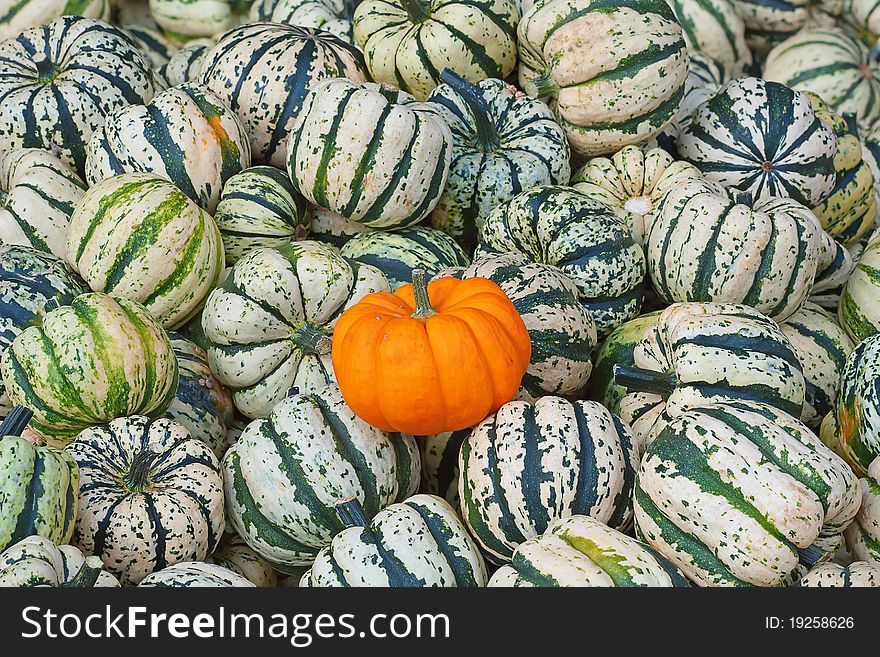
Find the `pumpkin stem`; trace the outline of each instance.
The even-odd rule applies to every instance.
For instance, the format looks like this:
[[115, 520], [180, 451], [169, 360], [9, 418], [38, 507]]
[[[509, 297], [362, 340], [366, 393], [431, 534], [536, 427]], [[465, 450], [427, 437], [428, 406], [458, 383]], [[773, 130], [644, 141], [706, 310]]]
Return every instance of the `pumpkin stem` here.
[[559, 88], [558, 86], [552, 78], [548, 70], [546, 71], [539, 76], [534, 78], [530, 82], [535, 88], [536, 93], [538, 97], [554, 96], [558, 92]]
[[93, 555], [86, 558], [80, 570], [68, 581], [60, 584], [59, 588], [90, 588], [94, 587], [102, 571], [103, 563], [99, 557]]
[[361, 2], [361, 0], [343, 0], [343, 14], [345, 18], [349, 21], [353, 21], [355, 11]]
[[406, 10], [410, 21], [416, 24], [424, 22], [430, 15], [430, 7], [428, 3], [423, 0], [403, 0], [402, 4]]
[[339, 499], [336, 504], [337, 513], [343, 524], [347, 527], [364, 527], [368, 526], [368, 520], [365, 512], [359, 500], [353, 497]]
[[817, 564], [826, 562], [831, 559], [832, 554], [814, 545], [812, 545], [806, 548], [798, 549], [799, 559], [800, 563], [808, 567], [811, 567]]
[[304, 322], [295, 328], [292, 337], [293, 342], [304, 351], [307, 353], [318, 355], [324, 355], [330, 352], [332, 344], [332, 340], [325, 332], [311, 324]]
[[43, 83], [48, 83], [54, 80], [54, 79], [57, 74], [57, 67], [52, 61], [47, 58], [40, 58], [42, 59], [33, 60], [37, 71], [38, 80]]
[[478, 86], [470, 82], [449, 68], [444, 68], [439, 77], [445, 83], [463, 100], [473, 116], [476, 129], [476, 135], [475, 146], [483, 152], [490, 152], [496, 150], [500, 144], [498, 133], [487, 104]]
[[130, 492], [135, 493], [143, 492], [148, 487], [149, 472], [154, 462], [166, 450], [160, 443], [149, 443], [146, 448], [140, 451], [133, 459], [128, 472], [122, 477], [122, 481]]
[[431, 306], [428, 291], [426, 279], [426, 271], [420, 268], [412, 269], [412, 282], [414, 298], [416, 307], [412, 315], [414, 318], [422, 319], [430, 317], [436, 314], [436, 310]]
[[677, 381], [674, 375], [670, 373], [653, 371], [640, 368], [615, 365], [613, 373], [615, 383], [631, 392], [642, 392], [659, 395], [665, 398], [672, 394], [677, 387]]
[[746, 206], [751, 208], [754, 201], [753, 195], [749, 192], [737, 192], [735, 195], [735, 203]]
[[4, 436], [21, 436], [28, 423], [34, 414], [32, 410], [24, 406], [15, 405], [0, 425], [0, 439]]

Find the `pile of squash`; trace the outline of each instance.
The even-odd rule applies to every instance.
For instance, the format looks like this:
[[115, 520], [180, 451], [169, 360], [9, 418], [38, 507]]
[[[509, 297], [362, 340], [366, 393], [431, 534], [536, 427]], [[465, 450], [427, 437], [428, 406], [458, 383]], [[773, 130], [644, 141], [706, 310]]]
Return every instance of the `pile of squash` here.
[[394, 586], [844, 586], [880, 586], [880, 22], [875, 0], [776, 3], [769, 0], [212, 0], [92, 0], [74, 3], [21, 0], [0, 17], [0, 586]]

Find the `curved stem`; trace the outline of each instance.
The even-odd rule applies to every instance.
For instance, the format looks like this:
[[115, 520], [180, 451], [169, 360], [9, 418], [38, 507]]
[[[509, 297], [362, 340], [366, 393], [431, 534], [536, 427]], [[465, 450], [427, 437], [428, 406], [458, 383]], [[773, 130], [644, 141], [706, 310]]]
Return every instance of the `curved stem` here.
[[436, 314], [436, 310], [431, 306], [429, 297], [425, 270], [418, 268], [412, 270], [412, 282], [415, 305], [415, 310], [411, 317], [422, 319], [430, 317]]
[[323, 330], [311, 324], [305, 322], [294, 329], [292, 337], [293, 342], [305, 352], [316, 355], [324, 355], [330, 352], [332, 345], [332, 340]]
[[859, 132], [857, 118], [855, 113], [849, 112], [845, 112], [842, 116], [847, 125], [847, 129], [848, 133], [856, 137], [859, 137]]
[[159, 456], [165, 451], [161, 445], [154, 443], [150, 443], [147, 447], [138, 453], [134, 458], [128, 471], [122, 478], [124, 485], [132, 492], [139, 493], [145, 490], [149, 483], [149, 472], [155, 460]]
[[487, 104], [478, 85], [473, 84], [449, 68], [444, 68], [440, 75], [440, 80], [450, 86], [453, 90], [464, 102], [473, 116], [476, 129], [476, 147], [484, 152], [496, 150], [500, 144], [498, 133]]
[[366, 514], [360, 502], [356, 498], [350, 497], [338, 500], [335, 506], [340, 519], [346, 527], [368, 527], [368, 521]]
[[37, 71], [38, 79], [42, 82], [49, 82], [54, 78], [57, 72], [57, 68], [53, 62], [46, 58], [34, 60], [34, 63]]
[[86, 559], [79, 571], [68, 581], [60, 584], [59, 588], [90, 588], [94, 587], [102, 571], [103, 564], [100, 558], [94, 555], [86, 558]]
[[558, 86], [552, 78], [548, 70], [546, 71], [538, 77], [532, 79], [531, 83], [535, 88], [538, 97], [551, 96], [557, 92], [559, 88]]
[[642, 392], [659, 395], [666, 398], [677, 388], [677, 380], [673, 374], [666, 372], [660, 372], [633, 367], [614, 365], [614, 379], [615, 383], [631, 392]]
[[430, 15], [430, 5], [423, 0], [402, 0], [402, 3], [408, 14], [409, 18], [412, 23], [420, 23], [425, 21]]
[[817, 564], [826, 562], [830, 559], [832, 555], [824, 550], [815, 546], [808, 546], [810, 547], [798, 549], [799, 559], [800, 563], [808, 567], [811, 567]]
[[735, 201], [737, 204], [744, 205], [751, 208], [753, 204], [754, 200], [752, 193], [748, 192], [735, 192]]
[[15, 405], [0, 425], [0, 439], [4, 436], [21, 436], [28, 423], [34, 414], [32, 410], [24, 406]]

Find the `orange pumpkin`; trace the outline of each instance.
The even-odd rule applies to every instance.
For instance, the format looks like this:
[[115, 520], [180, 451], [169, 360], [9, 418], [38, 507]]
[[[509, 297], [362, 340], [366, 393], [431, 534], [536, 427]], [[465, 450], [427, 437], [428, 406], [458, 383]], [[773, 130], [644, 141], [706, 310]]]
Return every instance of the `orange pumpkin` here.
[[332, 349], [333, 368], [344, 399], [357, 415], [379, 429], [418, 435], [428, 435], [472, 427], [513, 398], [530, 361], [531, 349], [529, 334], [513, 304], [497, 284], [485, 278], [441, 278], [426, 285], [424, 271], [413, 270], [413, 282], [392, 293], [373, 293], [344, 312], [335, 325]]

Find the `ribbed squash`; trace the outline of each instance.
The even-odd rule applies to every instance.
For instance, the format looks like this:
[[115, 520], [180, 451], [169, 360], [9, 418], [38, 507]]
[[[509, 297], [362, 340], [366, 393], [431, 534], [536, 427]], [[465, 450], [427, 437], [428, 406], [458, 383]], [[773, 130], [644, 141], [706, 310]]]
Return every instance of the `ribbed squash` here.
[[100, 558], [93, 556], [86, 556], [76, 547], [68, 545], [55, 545], [51, 540], [35, 535], [23, 539], [0, 554], [0, 588], [19, 587], [52, 587], [67, 588], [120, 587], [119, 581], [107, 571], [103, 570]]
[[201, 70], [205, 57], [214, 44], [213, 40], [205, 39], [197, 39], [187, 43], [187, 45], [173, 54], [161, 71], [170, 88], [187, 82], [198, 82], [201, 78]]
[[880, 588], [880, 565], [865, 561], [856, 561], [845, 567], [836, 563], [824, 563], [814, 567], [803, 577], [799, 581], [798, 586], [807, 587]]
[[544, 533], [554, 520], [575, 515], [588, 515], [614, 528], [622, 528], [630, 522], [632, 487], [638, 463], [634, 459], [632, 438], [626, 425], [596, 402], [584, 401], [570, 402], [560, 397], [546, 396], [533, 403], [511, 402], [501, 407], [497, 413], [476, 426], [462, 444], [459, 460], [462, 515], [471, 532], [491, 561], [499, 564], [510, 563], [517, 546]]
[[106, 21], [110, 19], [112, 0], [46, 0], [7, 0], [0, 8], [0, 41], [15, 37], [27, 28], [44, 25], [63, 15], [78, 15]]
[[746, 43], [744, 22], [737, 10], [735, 0], [667, 0], [681, 25], [689, 52], [699, 52], [719, 63], [723, 68], [726, 79], [740, 76], [752, 63], [752, 55]]
[[218, 281], [224, 267], [224, 254], [219, 232], [213, 219], [173, 184], [152, 173], [128, 173], [110, 178], [89, 189], [71, 218], [67, 247], [67, 262], [94, 290], [141, 303], [165, 328], [173, 329], [181, 326], [194, 316]]
[[841, 293], [838, 313], [841, 324], [853, 341], [857, 342], [880, 332], [880, 306], [877, 301], [880, 290], [880, 235], [874, 234], [862, 254]]
[[470, 432], [470, 428], [457, 431], [419, 437], [418, 444], [420, 452], [421, 470], [421, 477], [420, 492], [442, 497], [453, 506], [457, 513], [460, 508], [459, 487], [460, 474], [458, 461], [461, 444]]
[[861, 492], [861, 505], [853, 523], [845, 530], [846, 544], [855, 559], [868, 561], [880, 565], [880, 457], [871, 463], [864, 477], [860, 480]]
[[33, 409], [35, 415], [28, 426], [52, 444], [65, 445], [85, 428], [106, 423], [115, 418], [131, 414], [162, 415], [173, 400], [178, 380], [177, 362], [169, 339], [159, 324], [139, 304], [97, 293], [76, 296], [69, 304], [46, 313], [38, 326], [31, 326], [18, 335], [0, 359], [0, 372], [12, 401]]
[[159, 30], [144, 24], [122, 24], [120, 29], [134, 42], [137, 47], [149, 60], [155, 72], [160, 74], [171, 57], [178, 50], [178, 44]]
[[833, 15], [839, 15], [844, 7], [842, 0], [824, 0], [820, 3], [809, 0], [791, 0], [784, 2], [777, 2], [773, 0], [734, 0], [736, 9], [746, 25], [746, 40], [755, 55], [761, 60], [775, 46], [808, 25], [833, 25], [834, 21]]
[[249, 16], [250, 21], [263, 21], [321, 29], [330, 33], [349, 43], [354, 44], [354, 12], [361, 0], [256, 0], [251, 6]]
[[370, 518], [393, 502], [404, 500], [417, 489], [419, 478], [419, 456], [415, 442], [410, 436], [386, 433], [369, 425], [351, 412], [336, 386], [327, 386], [315, 392], [289, 396], [274, 407], [269, 417], [250, 423], [223, 459], [228, 521], [250, 547], [268, 563], [282, 572], [293, 572], [294, 568], [312, 563], [318, 554], [345, 526], [336, 513], [335, 504], [342, 497], [357, 497]]
[[150, 14], [163, 30], [180, 38], [196, 36], [210, 36], [225, 31], [239, 24], [244, 17], [238, 13], [243, 10], [245, 14], [248, 3], [235, 0], [149, 0]]
[[245, 578], [258, 587], [276, 587], [278, 578], [278, 573], [253, 551], [237, 533], [228, 530], [224, 534], [214, 552], [208, 557], [207, 562], [230, 570]]
[[853, 28], [866, 43], [874, 44], [880, 34], [880, 10], [877, 0], [849, 0], [846, 5], [847, 10], [841, 17], [842, 21]]
[[80, 491], [74, 543], [85, 552], [99, 556], [108, 570], [118, 576], [123, 584], [136, 584], [149, 574], [179, 562], [204, 559], [216, 546], [224, 529], [223, 484], [217, 459], [207, 444], [190, 436], [182, 425], [164, 418], [153, 420], [143, 416], [114, 418], [107, 426], [85, 429], [66, 449], [80, 467]]
[[310, 230], [310, 235], [312, 239], [340, 248], [350, 239], [360, 233], [368, 232], [372, 230], [364, 225], [346, 218], [338, 214], [322, 208], [313, 208], [313, 215]]
[[275, 249], [267, 248], [255, 250], [237, 262], [227, 277], [209, 296], [202, 315], [201, 324], [209, 344], [208, 357], [211, 369], [220, 381], [232, 388], [236, 407], [250, 418], [264, 417], [294, 387], [305, 393], [335, 381], [330, 356], [330, 337], [337, 319], [342, 312], [370, 293], [390, 290], [387, 280], [378, 269], [343, 258], [335, 248], [312, 241], [303, 241]]
[[548, 99], [569, 139], [573, 151], [582, 157], [611, 153], [626, 145], [640, 143], [656, 135], [675, 116], [682, 98], [688, 67], [687, 49], [681, 28], [672, 10], [664, 0], [633, 0], [624, 4], [601, 0], [551, 0], [536, 4], [524, 16], [518, 27], [519, 83], [527, 94]]
[[256, 586], [250, 580], [234, 571], [219, 565], [194, 561], [188, 561], [171, 565], [144, 578], [137, 586], [142, 587], [179, 588], [224, 588], [228, 587], [245, 588]]
[[498, 569], [490, 579], [488, 587], [689, 587], [688, 581], [674, 565], [652, 548], [623, 534], [588, 516], [577, 515], [553, 522], [543, 534], [520, 545], [514, 553], [511, 563]]

